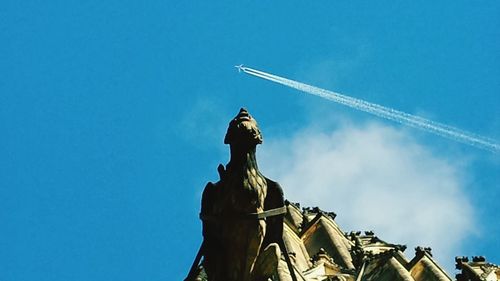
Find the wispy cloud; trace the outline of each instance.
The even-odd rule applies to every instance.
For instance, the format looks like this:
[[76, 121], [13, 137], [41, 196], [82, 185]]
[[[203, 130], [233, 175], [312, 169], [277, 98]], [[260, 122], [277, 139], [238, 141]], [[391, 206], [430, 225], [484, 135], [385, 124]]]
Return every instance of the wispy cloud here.
[[199, 148], [213, 148], [210, 144], [221, 144], [227, 127], [226, 123], [219, 121], [227, 119], [230, 114], [224, 111], [225, 107], [213, 99], [207, 98], [197, 98], [186, 110], [184, 115], [177, 120], [172, 121], [176, 126], [181, 138]]
[[[354, 230], [374, 230], [377, 235], [389, 242], [407, 244], [410, 248], [419, 245], [432, 247], [434, 255], [450, 270], [455, 255], [459, 255], [463, 241], [473, 228], [473, 209], [464, 192], [467, 184], [464, 160], [458, 158], [450, 159], [435, 155], [426, 147], [417, 143], [406, 131], [399, 130], [377, 123], [368, 123], [360, 125], [343, 125], [328, 133], [315, 129], [305, 129], [288, 138], [278, 139], [268, 139], [259, 152], [261, 169], [265, 174], [281, 183], [289, 200], [312, 206], [319, 206], [322, 210], [334, 211], [338, 213], [337, 221], [345, 231]], [[413, 255], [410, 249], [409, 257]]]

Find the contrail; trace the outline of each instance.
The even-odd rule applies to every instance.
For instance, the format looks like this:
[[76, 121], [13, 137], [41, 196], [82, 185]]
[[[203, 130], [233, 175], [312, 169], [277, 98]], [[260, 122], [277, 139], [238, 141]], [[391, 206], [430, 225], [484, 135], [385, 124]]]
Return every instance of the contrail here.
[[257, 77], [264, 79], [290, 87], [306, 93], [318, 96], [350, 107], [356, 109], [373, 114], [380, 117], [432, 133], [443, 137], [497, 153], [500, 153], [500, 145], [494, 140], [461, 130], [457, 128], [436, 122], [420, 117], [372, 103], [313, 86], [292, 80], [240, 65], [238, 65], [238, 70]]

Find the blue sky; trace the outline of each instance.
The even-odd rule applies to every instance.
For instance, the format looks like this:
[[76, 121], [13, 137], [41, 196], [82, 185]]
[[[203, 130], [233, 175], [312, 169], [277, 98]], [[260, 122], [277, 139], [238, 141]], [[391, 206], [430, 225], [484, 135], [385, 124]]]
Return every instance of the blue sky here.
[[[228, 152], [222, 141], [228, 121], [245, 105], [258, 120], [266, 140], [259, 151], [263, 173], [282, 183], [290, 198], [303, 196], [294, 185], [304, 179], [290, 175], [290, 166], [313, 180], [310, 190], [332, 200], [325, 202], [311, 197], [303, 200], [338, 213], [338, 220], [347, 232], [350, 227], [379, 227], [380, 237], [395, 237], [402, 243], [423, 243], [438, 249], [437, 258], [451, 270], [454, 255], [484, 255], [492, 262], [500, 263], [498, 232], [500, 161], [498, 155], [424, 133], [239, 73], [231, 66], [243, 64], [414, 114], [500, 140], [500, 78], [500, 3], [493, 1], [392, 2], [317, 1], [313, 3], [244, 1], [146, 1], [4, 1], [0, 10], [0, 128], [3, 133], [0, 149], [0, 280], [179, 280], [185, 275], [201, 241], [200, 224], [197, 217], [201, 192], [206, 182], [217, 180], [216, 165], [227, 161]], [[357, 195], [381, 194], [395, 202], [405, 202], [373, 218], [364, 210], [354, 211], [335, 194], [353, 195], [341, 184], [356, 184]], [[374, 166], [387, 167], [379, 172], [402, 175], [377, 187], [377, 172], [365, 173], [369, 183], [354, 182], [347, 176], [355, 169], [372, 172]], [[324, 161], [336, 168], [337, 174], [327, 166], [321, 175], [299, 164], [304, 158], [314, 162], [317, 155], [332, 155]], [[400, 222], [390, 214], [407, 214], [414, 220], [396, 229], [379, 222]], [[418, 226], [424, 238], [404, 238]], [[445, 250], [433, 244], [453, 238]], [[307, 150], [310, 143], [318, 144], [317, 150]]]

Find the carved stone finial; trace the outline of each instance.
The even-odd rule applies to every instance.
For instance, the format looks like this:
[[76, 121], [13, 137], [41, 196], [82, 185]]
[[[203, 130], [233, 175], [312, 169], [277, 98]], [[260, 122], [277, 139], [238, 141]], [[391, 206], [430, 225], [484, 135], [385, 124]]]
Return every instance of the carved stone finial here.
[[473, 256], [472, 259], [473, 262], [485, 262], [486, 260], [484, 256]]
[[469, 260], [467, 256], [456, 256], [455, 259], [456, 264], [455, 265], [456, 269], [462, 269], [462, 265], [463, 263], [467, 263]]
[[407, 246], [405, 245], [396, 245], [395, 248], [400, 251], [403, 252], [407, 249]]
[[419, 246], [415, 248], [415, 251], [417, 256], [422, 255], [426, 253], [430, 256], [432, 257], [432, 249], [429, 247], [423, 247]]
[[363, 232], [366, 234], [364, 235], [370, 236], [374, 235], [374, 231], [372, 230], [367, 231]]
[[316, 254], [310, 259], [313, 264], [316, 264], [320, 262], [327, 262], [333, 264], [334, 264], [333, 260], [328, 254], [325, 250], [324, 248], [320, 248]]
[[333, 220], [335, 220], [335, 219], [337, 215], [335, 212], [326, 212], [325, 214]]

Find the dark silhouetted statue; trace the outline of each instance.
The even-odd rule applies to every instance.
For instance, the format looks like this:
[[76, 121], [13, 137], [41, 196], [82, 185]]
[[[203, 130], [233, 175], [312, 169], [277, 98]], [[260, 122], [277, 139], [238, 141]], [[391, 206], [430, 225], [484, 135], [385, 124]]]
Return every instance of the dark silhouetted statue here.
[[230, 160], [226, 167], [219, 165], [218, 170], [221, 179], [216, 183], [209, 182], [203, 192], [200, 217], [203, 223], [203, 236], [204, 240], [197, 259], [204, 257], [202, 265], [209, 281], [256, 281], [267, 280], [276, 270], [284, 244], [282, 239], [283, 231], [283, 215], [286, 211], [282, 190], [279, 184], [267, 178], [259, 171], [256, 159], [256, 146], [262, 143], [263, 139], [256, 121], [243, 107], [237, 116], [230, 122], [224, 142], [230, 145]]

